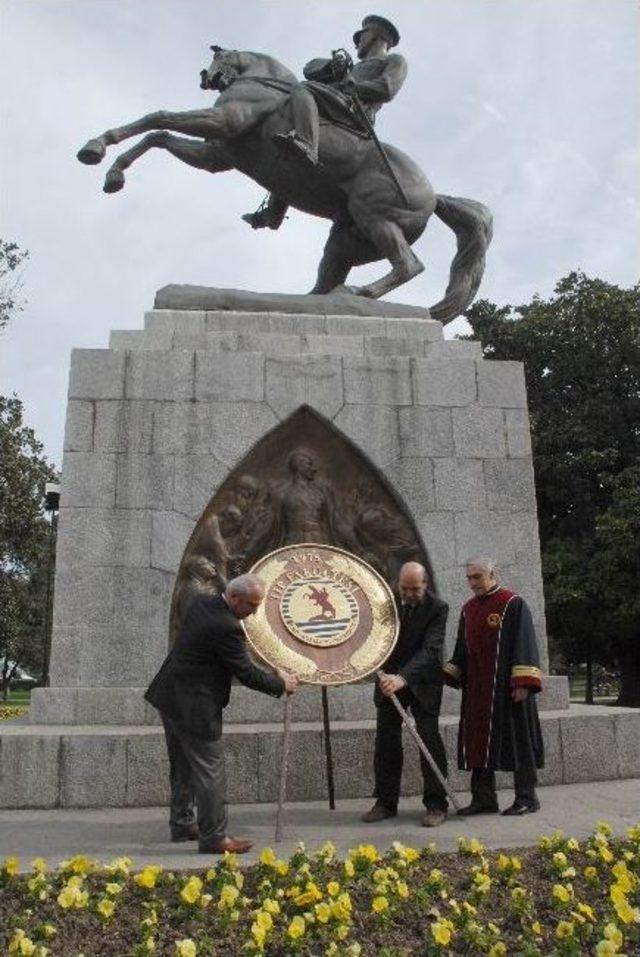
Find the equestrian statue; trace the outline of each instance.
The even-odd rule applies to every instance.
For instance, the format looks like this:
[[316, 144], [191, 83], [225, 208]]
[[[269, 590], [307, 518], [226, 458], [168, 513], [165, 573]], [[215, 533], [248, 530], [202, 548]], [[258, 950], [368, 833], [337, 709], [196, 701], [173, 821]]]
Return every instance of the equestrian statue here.
[[[492, 217], [486, 206], [471, 199], [438, 195], [415, 162], [397, 147], [379, 141], [373, 127], [377, 110], [396, 95], [408, 74], [405, 58], [392, 50], [400, 40], [397, 28], [382, 16], [370, 15], [353, 37], [358, 60], [356, 65], [344, 49], [334, 51], [331, 57], [314, 59], [305, 66], [303, 83], [276, 59], [268, 55], [213, 46], [214, 56], [208, 69], [201, 71], [201, 88], [220, 92], [212, 107], [184, 112], [157, 111], [91, 140], [78, 152], [79, 161], [93, 166], [104, 158], [107, 147], [145, 133], [138, 143], [118, 157], [108, 171], [103, 188], [108, 194], [123, 189], [126, 169], [150, 148], [161, 148], [195, 168], [215, 173], [238, 169], [266, 188], [271, 195], [258, 211], [242, 217], [253, 229], [280, 227], [288, 206], [333, 221], [312, 294], [348, 293], [376, 299], [403, 285], [425, 269], [410, 246], [421, 236], [433, 212], [456, 234], [457, 246], [445, 295], [430, 311], [433, 318], [446, 323], [464, 311], [476, 295], [483, 274], [486, 251], [492, 236]], [[363, 287], [344, 285], [352, 267], [382, 260], [390, 262], [390, 272]]]

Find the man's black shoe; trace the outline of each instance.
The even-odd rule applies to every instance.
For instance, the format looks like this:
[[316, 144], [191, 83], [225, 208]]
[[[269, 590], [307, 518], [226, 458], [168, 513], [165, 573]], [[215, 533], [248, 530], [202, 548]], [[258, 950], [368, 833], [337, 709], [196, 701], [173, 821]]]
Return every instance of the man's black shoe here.
[[513, 804], [502, 812], [502, 816], [519, 816], [536, 812], [540, 809], [540, 805], [539, 801], [530, 802], [518, 800], [515, 800]]
[[361, 821], [365, 823], [376, 823], [389, 818], [397, 816], [397, 811], [390, 809], [379, 801], [376, 801], [372, 808], [361, 816]]
[[472, 800], [470, 804], [457, 810], [457, 814], [461, 816], [470, 816], [482, 814], [490, 814], [500, 812], [497, 803], [488, 804]]

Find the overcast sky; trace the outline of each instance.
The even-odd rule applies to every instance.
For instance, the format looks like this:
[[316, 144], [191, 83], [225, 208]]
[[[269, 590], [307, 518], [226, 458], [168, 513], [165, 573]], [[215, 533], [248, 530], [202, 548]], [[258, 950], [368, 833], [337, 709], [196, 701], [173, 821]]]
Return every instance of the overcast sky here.
[[[305, 61], [350, 41], [364, 14], [375, 11], [394, 21], [403, 37], [399, 49], [409, 60], [409, 78], [396, 100], [380, 111], [378, 134], [415, 157], [438, 192], [483, 200], [495, 214], [495, 234], [481, 295], [501, 304], [527, 302], [535, 292], [548, 296], [557, 280], [575, 267], [627, 287], [638, 280], [640, 164], [638, 54], [638, 5], [635, 0], [387, 0], [373, 5], [357, 0], [11, 0], [0, 0], [1, 182], [0, 235], [31, 251], [23, 283], [28, 305], [0, 338], [0, 392], [16, 392], [25, 402], [27, 418], [55, 462], [60, 465], [70, 349], [74, 347], [105, 348], [110, 328], [139, 328], [156, 290], [170, 281], [293, 293], [310, 290], [329, 224], [294, 211], [279, 232], [253, 231], [239, 219], [263, 199], [263, 190], [237, 172], [215, 176], [190, 169], [161, 151], [150, 152], [128, 172], [125, 190], [109, 197], [101, 189], [106, 166], [83, 167], [74, 155], [87, 138], [161, 107], [179, 110], [207, 106], [214, 97], [199, 90], [199, 70], [210, 62], [209, 44], [269, 52], [299, 74]], [[415, 247], [428, 270], [389, 298], [425, 306], [441, 298], [454, 248], [453, 235], [435, 218]], [[356, 282], [381, 274], [381, 264], [354, 272]]]

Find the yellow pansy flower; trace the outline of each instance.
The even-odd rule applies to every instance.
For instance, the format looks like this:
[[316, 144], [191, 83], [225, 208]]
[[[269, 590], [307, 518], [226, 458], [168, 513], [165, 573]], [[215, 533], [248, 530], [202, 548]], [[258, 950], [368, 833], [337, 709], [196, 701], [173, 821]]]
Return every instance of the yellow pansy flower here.
[[479, 872], [474, 875], [473, 882], [476, 889], [481, 893], [487, 893], [490, 889], [492, 884], [492, 880], [489, 875], [483, 872]]
[[374, 898], [372, 902], [371, 907], [372, 911], [378, 914], [382, 914], [389, 910], [389, 902], [387, 897], [381, 895]]
[[185, 884], [180, 893], [181, 900], [188, 904], [193, 905], [199, 901], [203, 887], [203, 883], [201, 879], [194, 875]]
[[540, 936], [542, 933], [542, 927], [539, 921], [538, 922], [537, 920], [532, 923], [531, 927], [533, 932], [536, 936]]
[[402, 899], [408, 899], [410, 893], [408, 884], [404, 881], [398, 880], [395, 886], [397, 895]]
[[267, 846], [261, 853], [259, 857], [260, 863], [266, 866], [271, 867], [275, 865], [277, 858], [272, 848]]
[[560, 921], [556, 928], [555, 934], [558, 939], [564, 939], [573, 935], [574, 929], [574, 925], [572, 922], [564, 921]]
[[562, 869], [567, 866], [568, 862], [566, 855], [562, 852], [555, 852], [552, 857], [553, 864], [559, 869]]
[[444, 923], [439, 921], [432, 924], [430, 930], [435, 942], [442, 946], [446, 946], [450, 943], [452, 935], [450, 928]]
[[105, 893], [111, 896], [116, 896], [122, 892], [123, 887], [120, 883], [114, 882], [108, 882], [105, 886]]
[[239, 896], [239, 890], [235, 885], [225, 884], [222, 888], [220, 893], [219, 906], [221, 907], [226, 907], [230, 908], [234, 906]]
[[580, 846], [579, 841], [574, 838], [570, 838], [567, 842], [567, 849], [571, 851], [575, 851], [579, 850]]
[[196, 957], [197, 949], [195, 942], [189, 938], [183, 939], [175, 942], [176, 952], [177, 957]]
[[304, 918], [298, 915], [293, 917], [287, 929], [287, 935], [294, 940], [298, 939], [304, 935], [306, 928], [306, 924]]
[[31, 866], [34, 871], [39, 874], [44, 874], [47, 870], [48, 867], [47, 862], [43, 857], [37, 857], [31, 861]]
[[614, 905], [618, 918], [625, 924], [638, 923], [640, 922], [640, 910], [631, 906], [626, 899], [624, 901], [616, 902]]
[[566, 903], [570, 901], [572, 897], [572, 894], [569, 888], [561, 884], [554, 884], [552, 891], [552, 896], [558, 901], [562, 903]]
[[264, 910], [273, 915], [276, 915], [280, 913], [280, 907], [279, 903], [275, 900], [270, 898], [266, 898], [263, 902], [262, 906]]
[[584, 876], [589, 882], [593, 882], [597, 880], [598, 874], [597, 869], [592, 866], [585, 867], [583, 872]]
[[110, 919], [115, 911], [115, 903], [109, 897], [104, 898], [98, 903], [97, 908], [98, 912], [106, 919]]
[[327, 885], [327, 893], [332, 897], [336, 897], [340, 892], [340, 884], [336, 881], [330, 881]]
[[331, 907], [326, 902], [322, 902], [315, 905], [315, 915], [319, 923], [326, 924], [330, 920], [331, 916]]
[[258, 948], [263, 948], [266, 940], [266, 933], [265, 929], [261, 927], [258, 923], [254, 921], [251, 926], [251, 932], [253, 939]]
[[13, 877], [18, 873], [20, 864], [18, 858], [14, 856], [9, 856], [4, 859], [2, 869], [8, 876]]
[[577, 910], [583, 915], [591, 921], [595, 922], [596, 918], [595, 914], [591, 906], [581, 902], [577, 906]]
[[611, 941], [607, 939], [603, 939], [598, 942], [595, 949], [596, 957], [616, 957], [617, 949]]
[[492, 946], [488, 952], [488, 957], [503, 957], [507, 952], [506, 945], [500, 941], [492, 945]]
[[613, 922], [609, 922], [604, 929], [604, 936], [614, 944], [616, 948], [620, 948], [624, 941], [623, 934]]
[[352, 861], [350, 858], [346, 858], [344, 864], [344, 869], [346, 876], [350, 878], [355, 875], [355, 869]]
[[42, 926], [42, 934], [46, 939], [50, 939], [56, 935], [58, 931], [55, 926], [49, 923], [47, 923]]
[[158, 865], [147, 865], [142, 871], [134, 875], [133, 879], [135, 884], [141, 887], [149, 889], [153, 888], [156, 885], [158, 878], [162, 872], [162, 868]]

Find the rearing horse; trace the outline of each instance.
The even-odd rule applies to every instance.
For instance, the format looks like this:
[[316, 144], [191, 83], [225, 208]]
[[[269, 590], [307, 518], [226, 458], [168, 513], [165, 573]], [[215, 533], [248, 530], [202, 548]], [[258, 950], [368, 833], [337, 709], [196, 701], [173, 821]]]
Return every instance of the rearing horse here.
[[[214, 173], [236, 168], [297, 209], [333, 221], [312, 293], [348, 292], [377, 299], [411, 279], [425, 268], [410, 247], [422, 234], [432, 212], [455, 231], [458, 246], [444, 298], [431, 308], [432, 317], [446, 323], [461, 313], [473, 300], [483, 275], [486, 251], [492, 236], [492, 216], [486, 206], [473, 200], [437, 195], [416, 163], [399, 149], [384, 143], [384, 150], [401, 189], [392, 181], [372, 140], [321, 119], [318, 167], [308, 169], [289, 157], [273, 139], [275, 133], [288, 131], [292, 125], [288, 107], [289, 93], [298, 81], [294, 74], [275, 59], [265, 54], [217, 49], [209, 69], [202, 72], [202, 88], [221, 91], [212, 108], [178, 113], [159, 111], [105, 133], [87, 143], [77, 154], [82, 163], [99, 164], [109, 146], [144, 133], [140, 142], [118, 157], [107, 173], [104, 185], [105, 192], [116, 192], [125, 185], [124, 170], [151, 148], [163, 148], [188, 165]], [[360, 287], [343, 286], [352, 267], [385, 259], [389, 261], [392, 270], [376, 281]]]

